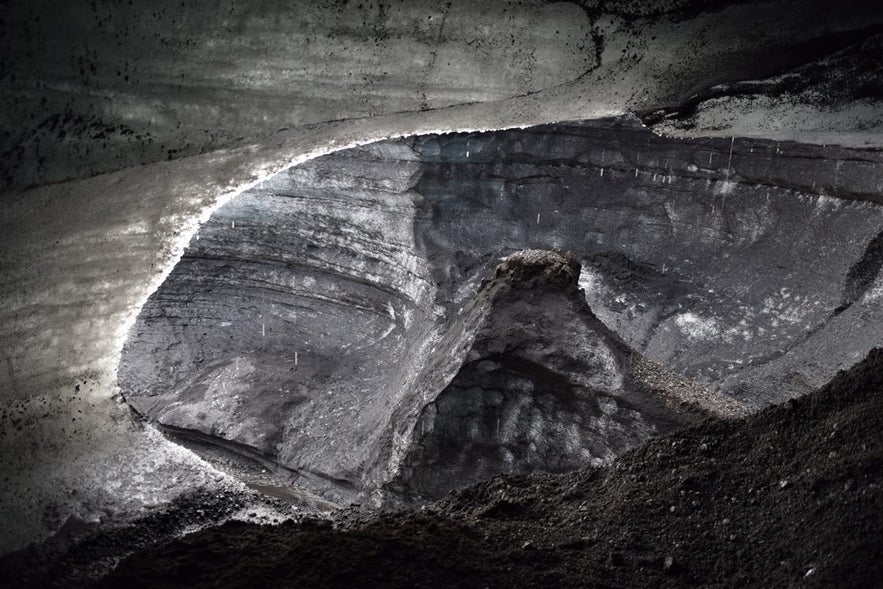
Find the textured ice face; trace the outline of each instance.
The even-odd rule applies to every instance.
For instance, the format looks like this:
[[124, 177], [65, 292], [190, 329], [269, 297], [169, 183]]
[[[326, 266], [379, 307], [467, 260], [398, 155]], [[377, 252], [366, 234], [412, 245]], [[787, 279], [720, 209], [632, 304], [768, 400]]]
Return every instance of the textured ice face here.
[[[465, 439], [493, 445], [499, 452], [481, 459], [463, 481], [506, 465], [537, 466], [536, 457], [556, 453], [533, 440], [534, 450], [521, 454], [506, 445], [533, 428], [565, 441], [575, 462], [605, 459], [625, 445], [612, 439], [638, 440], [654, 430], [642, 417], [623, 417], [610, 396], [624, 384], [609, 350], [586, 339], [558, 316], [535, 316], [532, 321], [553, 326], [569, 355], [543, 354], [550, 342], [525, 343], [517, 358], [567, 376], [573, 385], [605, 394], [592, 402], [603, 408], [591, 423], [539, 416], [558, 413], [561, 407], [543, 406], [532, 380], [499, 368], [490, 371], [509, 384], [471, 396], [480, 368], [456, 376], [486, 353], [474, 350], [479, 321], [460, 325], [483, 279], [495, 278], [582, 288], [594, 313], [633, 348], [691, 378], [735, 396], [763, 403], [801, 393], [832, 375], [840, 360], [811, 346], [841, 337], [878, 310], [862, 302], [873, 281], [853, 278], [879, 270], [874, 243], [883, 219], [879, 206], [859, 200], [874, 168], [854, 163], [837, 188], [857, 200], [833, 199], [812, 186], [827, 149], [759, 141], [662, 139], [622, 120], [497, 132], [415, 137], [340, 152], [278, 174], [224, 206], [204, 225], [171, 275], [145, 306], [125, 350], [119, 376], [127, 398], [138, 411], [165, 425], [199, 431], [275, 459], [294, 484], [304, 484], [336, 500], [347, 500], [428, 458], [408, 458], [418, 430], [462, 419]], [[842, 357], [861, 352], [879, 335], [866, 326]], [[499, 333], [517, 334], [526, 309]], [[770, 361], [789, 366], [772, 376], [763, 371]], [[487, 353], [501, 353], [506, 344], [486, 340]], [[572, 259], [547, 251], [556, 246], [574, 251]], [[428, 411], [452, 380], [461, 383]], [[496, 428], [496, 419], [522, 428]], [[630, 420], [632, 434], [616, 426]]]

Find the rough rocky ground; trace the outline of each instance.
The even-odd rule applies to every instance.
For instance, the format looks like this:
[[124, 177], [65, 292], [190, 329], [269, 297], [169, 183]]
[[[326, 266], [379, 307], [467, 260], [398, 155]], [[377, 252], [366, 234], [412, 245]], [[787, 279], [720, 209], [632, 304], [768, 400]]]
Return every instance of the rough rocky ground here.
[[132, 555], [100, 584], [106, 587], [231, 587], [236, 586], [383, 587], [598, 587], [753, 586], [880, 587], [883, 578], [883, 349], [875, 349], [865, 360], [815, 393], [739, 420], [710, 419], [699, 425], [653, 440], [622, 456], [611, 466], [566, 474], [499, 477], [452, 494], [422, 511], [373, 514], [354, 510], [344, 513], [334, 525], [319, 520], [273, 527], [231, 523]]
[[122, 558], [141, 548], [168, 541], [173, 538], [203, 527], [215, 526], [232, 519], [253, 521], [267, 524], [300, 520], [306, 512], [317, 513], [308, 506], [296, 507], [290, 500], [282, 501], [260, 493], [231, 486], [221, 490], [200, 490], [182, 495], [163, 507], [152, 511], [130, 524], [113, 526], [70, 518], [55, 535], [45, 542], [36, 543], [23, 550], [0, 557], [0, 585], [7, 587], [75, 587], [88, 585], [111, 571]]

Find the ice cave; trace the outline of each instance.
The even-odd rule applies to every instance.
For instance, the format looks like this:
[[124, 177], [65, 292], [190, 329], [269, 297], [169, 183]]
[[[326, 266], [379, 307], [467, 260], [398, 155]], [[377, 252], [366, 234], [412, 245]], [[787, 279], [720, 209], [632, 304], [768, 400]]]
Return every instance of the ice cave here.
[[9, 0], [0, 9], [0, 270], [0, 515], [0, 576], [8, 587], [735, 587], [880, 587], [883, 578], [883, 6], [867, 0], [521, 0], [329, 0], [306, 2]]

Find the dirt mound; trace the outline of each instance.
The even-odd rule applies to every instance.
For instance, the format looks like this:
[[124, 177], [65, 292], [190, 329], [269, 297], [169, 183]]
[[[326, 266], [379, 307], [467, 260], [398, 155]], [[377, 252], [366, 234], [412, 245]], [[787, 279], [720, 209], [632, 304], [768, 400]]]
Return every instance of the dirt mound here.
[[566, 474], [499, 477], [449, 496], [424, 510], [373, 515], [355, 511], [345, 513], [336, 524], [284, 525], [273, 528], [229, 523], [131, 556], [104, 582], [104, 586], [154, 587], [207, 586], [414, 587], [553, 586], [566, 587], [784, 586], [867, 587], [883, 585], [883, 351], [875, 350], [861, 363], [813, 394], [738, 421], [715, 419], [649, 442], [623, 455], [611, 466]]
[[403, 439], [407, 440], [396, 477], [384, 489], [388, 497], [402, 498], [403, 503], [419, 504], [500, 474], [566, 472], [588, 466], [600, 466], [651, 438], [700, 421], [710, 414], [736, 417], [741, 405], [677, 376], [634, 351], [594, 315], [579, 284], [581, 265], [573, 252], [534, 249], [518, 251], [505, 258], [463, 311], [433, 356], [444, 365], [457, 358], [449, 377], [425, 394], [412, 395], [423, 402], [417, 418], [396, 418], [396, 423], [415, 423]]

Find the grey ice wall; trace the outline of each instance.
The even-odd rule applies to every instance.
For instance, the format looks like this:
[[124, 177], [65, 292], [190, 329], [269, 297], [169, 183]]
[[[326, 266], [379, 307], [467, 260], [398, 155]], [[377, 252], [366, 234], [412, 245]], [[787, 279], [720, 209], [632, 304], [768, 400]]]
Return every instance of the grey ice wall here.
[[[400, 475], [391, 455], [426, 454], [409, 468], [426, 495], [513, 468], [557, 468], [606, 460], [659, 430], [647, 399], [629, 395], [628, 367], [613, 368], [613, 356], [640, 353], [712, 390], [757, 407], [807, 393], [868, 353], [883, 337], [881, 164], [880, 153], [764, 140], [670, 139], [657, 137], [629, 118], [493, 132], [421, 136], [377, 143], [324, 156], [274, 176], [217, 210], [191, 241], [180, 262], [143, 307], [121, 356], [119, 383], [128, 401], [149, 420], [278, 464], [290, 481], [334, 500], [372, 495]], [[543, 293], [481, 306], [478, 291], [504, 257], [524, 248], [572, 250], [581, 263], [586, 312], [564, 305], [561, 292]], [[606, 352], [603, 335], [571, 329], [594, 313], [633, 351]], [[572, 404], [550, 402], [549, 389], [574, 390]], [[416, 427], [413, 413], [428, 416]], [[511, 432], [494, 428], [512, 422]]]

